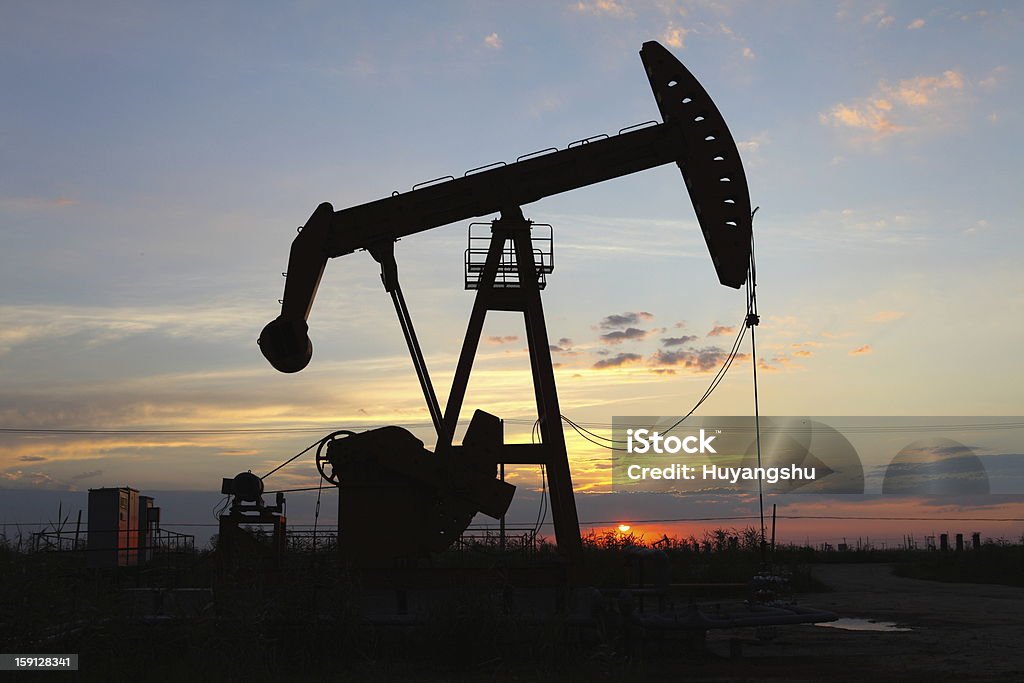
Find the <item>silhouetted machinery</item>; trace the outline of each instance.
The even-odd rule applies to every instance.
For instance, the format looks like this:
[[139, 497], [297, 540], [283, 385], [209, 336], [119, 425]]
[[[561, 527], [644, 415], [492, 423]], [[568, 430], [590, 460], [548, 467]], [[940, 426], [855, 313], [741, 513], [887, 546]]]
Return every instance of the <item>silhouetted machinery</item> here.
[[253, 544], [251, 537], [243, 530], [243, 526], [272, 526], [272, 548], [275, 558], [286, 548], [286, 517], [284, 513], [284, 492], [276, 492], [275, 505], [267, 505], [263, 499], [264, 483], [260, 477], [250, 472], [238, 473], [234, 478], [223, 478], [221, 493], [230, 496], [230, 505], [227, 512], [219, 516], [219, 532], [218, 547], [226, 552], [221, 555], [228, 555], [238, 549], [239, 545]]
[[[639, 52], [663, 120], [626, 128], [614, 136], [598, 136], [577, 141], [566, 147], [525, 155], [512, 164], [499, 163], [417, 186], [411, 191], [336, 212], [328, 202], [318, 206], [292, 243], [280, 316], [266, 326], [258, 339], [263, 355], [280, 372], [291, 373], [304, 369], [313, 355], [307, 321], [327, 259], [365, 249], [380, 264], [383, 287], [391, 295], [437, 436], [433, 454], [406, 429], [386, 427], [361, 433], [337, 432], [323, 441], [316, 462], [324, 479], [339, 487], [339, 544], [358, 563], [374, 564], [444, 548], [466, 528], [477, 511], [498, 518], [509, 506], [515, 488], [495, 478], [498, 464], [539, 464], [546, 467], [556, 541], [561, 552], [573, 558], [582, 545], [540, 293], [553, 269], [550, 234], [523, 217], [522, 206], [556, 194], [670, 163], [679, 166], [721, 284], [739, 289], [746, 281], [751, 249], [751, 215], [749, 193], [737, 147], [717, 107], [693, 75], [659, 43], [647, 41]], [[474, 248], [472, 236], [466, 255], [466, 288], [477, 292], [446, 408], [441, 412], [399, 283], [394, 244], [401, 238], [458, 221], [495, 214], [486, 248]], [[535, 389], [541, 439], [539, 444], [505, 444], [499, 418], [477, 410], [460, 445], [452, 443], [487, 311], [519, 311], [523, 314]]]

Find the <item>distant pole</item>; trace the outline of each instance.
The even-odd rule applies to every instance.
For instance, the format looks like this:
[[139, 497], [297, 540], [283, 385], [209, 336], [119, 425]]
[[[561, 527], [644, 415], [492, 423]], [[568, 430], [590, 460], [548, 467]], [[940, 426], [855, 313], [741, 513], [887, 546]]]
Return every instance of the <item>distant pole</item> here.
[[[506, 549], [506, 514], [504, 511], [499, 519], [499, 547], [502, 552]], [[505, 463], [503, 462], [499, 464], [500, 481], [505, 482]], [[501, 442], [504, 443], [504, 422], [503, 418], [500, 422], [501, 428]]]
[[[506, 514], [503, 512], [499, 520], [500, 528], [499, 534], [500, 532], [499, 540], [500, 550], [504, 552], [506, 545]], [[500, 463], [500, 478], [503, 483], [505, 480], [505, 463]]]
[[775, 549], [776, 535], [776, 509], [777, 505], [773, 503], [772, 519], [771, 536], [771, 551], [773, 554]]
[[77, 550], [79, 545], [79, 535], [80, 531], [82, 514], [81, 508], [78, 512], [74, 540], [74, 546], [73, 550]]

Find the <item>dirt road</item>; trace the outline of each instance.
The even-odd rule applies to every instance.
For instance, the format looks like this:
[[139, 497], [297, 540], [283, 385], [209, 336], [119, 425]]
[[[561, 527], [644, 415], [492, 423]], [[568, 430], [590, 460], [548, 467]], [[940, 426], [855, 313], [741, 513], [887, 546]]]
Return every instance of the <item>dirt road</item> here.
[[[932, 582], [893, 576], [889, 565], [850, 564], [815, 566], [814, 575], [831, 588], [832, 592], [800, 596], [800, 604], [830, 610], [841, 616], [892, 622], [911, 630], [899, 632], [850, 631], [818, 626], [779, 627], [771, 641], [758, 640], [752, 630], [709, 633], [708, 648], [722, 656], [729, 652], [729, 639], [740, 638], [743, 658], [719, 664], [719, 674], [713, 678], [730, 679], [837, 681], [869, 679], [873, 682], [892, 680], [962, 681], [967, 680], [1024, 681], [1024, 588], [989, 585]], [[713, 674], [710, 667], [700, 666], [699, 677]]]

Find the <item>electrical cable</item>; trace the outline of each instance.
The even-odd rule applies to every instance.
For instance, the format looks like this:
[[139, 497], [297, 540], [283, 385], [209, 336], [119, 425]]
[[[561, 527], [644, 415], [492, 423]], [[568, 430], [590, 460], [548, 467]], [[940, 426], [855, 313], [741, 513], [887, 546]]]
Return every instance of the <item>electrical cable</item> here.
[[[965, 517], [871, 516], [815, 515], [789, 515], [779, 514], [777, 519], [800, 520], [865, 521], [924, 522], [979, 522], [1024, 523], [1024, 517]], [[634, 524], [674, 523], [717, 521], [733, 521], [758, 519], [758, 515], [743, 515], [741, 516], [718, 516], [674, 518], [587, 520], [581, 520], [580, 525], [587, 526]], [[48, 522], [0, 522], [0, 530], [9, 527], [49, 526]], [[177, 523], [160, 521], [162, 526], [171, 527], [217, 527], [217, 523]], [[527, 526], [528, 522], [511, 521], [507, 523], [514, 526]], [[288, 527], [294, 529], [304, 528], [311, 525], [292, 524]], [[554, 522], [544, 522], [545, 527]]]
[[[540, 465], [541, 493], [539, 500], [537, 516], [533, 528], [533, 535], [538, 534], [545, 522], [547, 513], [546, 474], [544, 465]], [[539, 417], [534, 423], [531, 433], [531, 443], [534, 444], [541, 440], [540, 425]]]
[[324, 441], [324, 439], [320, 439], [308, 446], [261, 477], [260, 480], [265, 479], [292, 462], [310, 450]]
[[[203, 430], [182, 430], [160, 429], [153, 430], [127, 429], [26, 428], [14, 427], [0, 427], [1, 434], [102, 435], [168, 435], [189, 434], [193, 435], [246, 433], [261, 434], [324, 432], [334, 427], [322, 427]], [[973, 431], [1014, 430], [1024, 428], [1024, 421], [969, 423], [957, 423], [933, 425], [917, 424], [901, 424], [885, 425], [873, 424], [845, 427], [845, 431], [851, 433], [916, 433], [922, 431]], [[575, 421], [580, 427], [609, 428], [617, 425], [610, 422], [584, 421]], [[535, 421], [531, 418], [514, 418], [503, 418], [507, 424], [530, 425]], [[427, 428], [433, 426], [428, 422], [410, 422], [403, 425], [408, 429]], [[351, 429], [375, 429], [384, 424], [356, 425]], [[772, 428], [773, 433], [787, 433], [793, 430], [783, 427]], [[458, 424], [465, 424], [469, 420], [460, 420]], [[601, 437], [607, 441], [609, 437]]]
[[322, 484], [324, 480], [322, 476], [317, 487], [318, 491], [315, 508], [313, 530], [313, 551], [316, 551], [317, 541], [317, 529], [321, 503]]
[[[755, 438], [758, 468], [762, 467], [759, 415], [759, 405], [757, 371], [757, 362], [755, 335], [755, 328], [759, 323], [759, 316], [757, 312], [756, 291], [756, 267], [753, 230], [751, 230], [750, 247], [750, 259], [746, 286], [747, 300], [747, 315], [743, 325], [750, 328], [753, 378], [753, 392], [755, 416]], [[758, 478], [758, 492], [761, 541], [760, 545], [762, 564], [766, 564], [766, 532], [764, 514], [763, 480]], [[751, 214], [751, 223], [757, 211], [760, 207], [756, 207]]]
[[213, 510], [213, 514], [214, 518], [219, 520], [219, 518], [223, 513], [228, 506], [230, 502], [231, 496], [227, 494], [224, 499], [216, 505]]
[[[694, 413], [710, 396], [722, 381], [737, 356], [746, 329], [745, 325], [739, 325], [740, 329], [729, 353], [705, 392], [688, 413], [678, 420], [668, 428], [661, 433], [668, 433], [680, 425]], [[562, 415], [561, 418], [585, 440], [595, 445], [610, 450], [624, 452], [628, 449], [612, 445], [605, 444], [594, 440], [591, 436], [608, 441], [615, 444], [623, 441], [597, 435], [566, 416]]]
[[[717, 387], [720, 383], [736, 357], [745, 331], [745, 325], [739, 325], [740, 330], [728, 355], [703, 395], [685, 416], [661, 433], [667, 433], [677, 427], [695, 412]], [[579, 433], [583, 432], [596, 438], [613, 443], [626, 443], [622, 441], [599, 435], [587, 429], [580, 424], [563, 415], [562, 418]]]

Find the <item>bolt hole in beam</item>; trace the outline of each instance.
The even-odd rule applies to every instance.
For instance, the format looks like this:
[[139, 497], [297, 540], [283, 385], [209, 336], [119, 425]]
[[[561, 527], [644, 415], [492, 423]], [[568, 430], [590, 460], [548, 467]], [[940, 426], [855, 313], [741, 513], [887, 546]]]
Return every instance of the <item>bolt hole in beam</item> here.
[[[713, 258], [721, 282], [732, 287], [740, 287], [746, 279], [749, 257], [749, 242], [740, 232], [746, 233], [749, 228], [748, 190], [739, 152], [725, 122], [712, 99], [693, 75], [661, 45], [651, 42], [644, 44], [641, 54], [663, 118], [667, 122], [671, 120], [679, 125], [689, 149], [690, 158], [679, 165], [685, 184]], [[700, 147], [700, 140], [714, 144]], [[699, 206], [699, 197], [704, 197], [703, 206]], [[727, 225], [727, 221], [735, 222], [735, 226]], [[730, 197], [734, 202], [723, 202]], [[675, 81], [676, 87], [667, 86]]]

